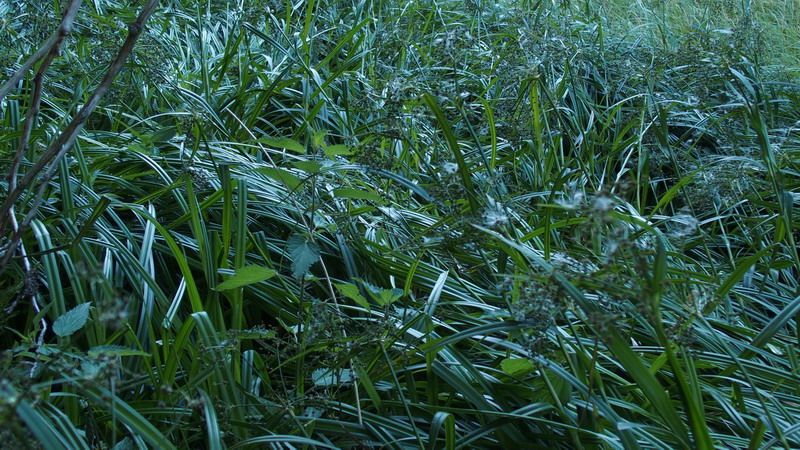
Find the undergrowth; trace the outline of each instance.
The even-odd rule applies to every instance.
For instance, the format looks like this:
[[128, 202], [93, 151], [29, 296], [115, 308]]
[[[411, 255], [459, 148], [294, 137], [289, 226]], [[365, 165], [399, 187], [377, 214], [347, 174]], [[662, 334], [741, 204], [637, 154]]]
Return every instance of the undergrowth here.
[[[800, 154], [800, 95], [795, 2], [669, 2], [364, 0], [350, 3], [328, 0], [160, 1], [124, 66], [64, 157], [42, 161], [98, 86], [142, 7], [112, 0], [86, 2], [43, 79], [37, 114], [36, 64], [3, 98], [0, 156], [3, 177], [1, 309], [0, 441], [25, 448], [515, 448], [797, 448], [800, 444], [800, 393], [797, 201]], [[62, 11], [49, 2], [0, 1], [0, 67], [4, 84], [59, 26]]]

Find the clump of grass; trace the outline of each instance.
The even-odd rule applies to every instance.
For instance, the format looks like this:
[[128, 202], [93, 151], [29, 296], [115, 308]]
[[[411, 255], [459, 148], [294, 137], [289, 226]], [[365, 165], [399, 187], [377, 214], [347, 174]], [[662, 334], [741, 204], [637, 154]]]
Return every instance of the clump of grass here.
[[[13, 205], [17, 220], [38, 206], [13, 249], [14, 226], [5, 227], [0, 253], [13, 256], [0, 277], [3, 352], [0, 367], [4, 442], [37, 442], [45, 448], [137, 447], [361, 447], [492, 448], [531, 445], [564, 448], [625, 448], [798, 447], [798, 411], [797, 237], [798, 88], [788, 30], [765, 4], [721, 2], [417, 2], [373, 1], [350, 4], [329, 0], [310, 2], [163, 2], [112, 90], [88, 121], [69, 157], [59, 161], [47, 183], [27, 189]], [[43, 78], [41, 110], [29, 139], [22, 132], [34, 90], [32, 76], [15, 85], [0, 106], [6, 138], [0, 140], [0, 167], [8, 173], [21, 140], [30, 139], [19, 169], [25, 175], [89, 95], [124, 26], [113, 17], [133, 17], [135, 7], [112, 1], [85, 5], [76, 30]], [[23, 37], [40, 27], [48, 34], [59, 10], [33, 15], [0, 6], [2, 26]], [[5, 42], [6, 78], [40, 43], [31, 38]]]

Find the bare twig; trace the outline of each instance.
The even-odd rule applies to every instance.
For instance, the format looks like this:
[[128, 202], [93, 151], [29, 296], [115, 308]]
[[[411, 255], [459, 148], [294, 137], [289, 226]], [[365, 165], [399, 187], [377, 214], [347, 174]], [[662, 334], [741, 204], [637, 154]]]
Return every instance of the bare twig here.
[[[65, 9], [60, 25], [43, 47], [32, 56], [14, 75], [4, 87], [0, 93], [0, 102], [8, 92], [35, 63], [44, 57], [44, 60], [37, 71], [34, 81], [34, 87], [31, 101], [28, 110], [22, 136], [16, 153], [10, 168], [8, 178], [9, 185], [8, 192], [14, 191], [16, 187], [18, 169], [29, 143], [31, 132], [39, 112], [39, 108], [44, 75], [52, 62], [59, 53], [64, 39], [69, 35], [76, 15], [83, 0], [71, 0]], [[6, 223], [5, 208], [0, 216], [0, 235], [4, 234]], [[9, 208], [8, 215], [12, 216], [14, 212], [12, 203]], [[13, 232], [17, 232], [17, 228], [12, 226]]]
[[[72, 0], [65, 10], [59, 29], [52, 36], [56, 39], [51, 39], [43, 49], [48, 50], [34, 78], [34, 85], [31, 102], [28, 109], [21, 139], [14, 159], [11, 165], [8, 178], [9, 186], [8, 190], [12, 191], [16, 188], [17, 174], [19, 166], [28, 147], [32, 130], [39, 113], [44, 76], [52, 62], [59, 53], [63, 42], [70, 32], [74, 19], [82, 0]], [[0, 225], [0, 234], [4, 233], [4, 221]], [[13, 204], [10, 212], [13, 216]], [[18, 74], [24, 73], [18, 70]]]
[[[29, 70], [40, 60], [44, 58], [34, 78], [34, 87], [31, 102], [28, 109], [22, 135], [8, 175], [8, 187], [9, 193], [16, 188], [17, 172], [29, 144], [31, 133], [39, 113], [44, 76], [52, 62], [59, 53], [64, 40], [69, 35], [76, 15], [80, 8], [82, 0], [70, 0], [64, 10], [61, 22], [58, 28], [38, 51], [29, 59], [22, 66], [0, 90], [0, 102]], [[31, 289], [32, 266], [30, 262], [24, 245], [20, 241], [19, 246], [24, 271], [26, 275], [25, 283], [20, 296], [30, 296], [31, 305], [37, 314], [41, 311], [39, 296], [35, 289]], [[12, 231], [14, 236], [21, 233], [12, 202], [8, 211]], [[42, 317], [40, 321], [41, 328], [36, 342], [37, 348], [42, 347], [47, 327], [46, 319]], [[17, 242], [13, 238], [4, 255], [13, 255], [16, 250]], [[0, 235], [2, 235], [5, 225], [5, 216], [0, 216]], [[37, 367], [34, 362], [30, 374], [32, 378]], [[12, 307], [16, 305], [18, 299]]]
[[17, 199], [30, 187], [44, 169], [51, 164], [39, 182], [40, 186], [35, 199], [30, 209], [12, 238], [10, 246], [0, 261], [0, 275], [4, 271], [15, 250], [24, 230], [36, 216], [36, 213], [58, 165], [72, 147], [77, 139], [80, 132], [88, 118], [110, 88], [115, 78], [119, 73], [128, 57], [132, 51], [147, 21], [161, 0], [149, 0], [140, 13], [136, 20], [128, 25], [128, 35], [99, 85], [85, 104], [55, 141], [48, 147], [42, 155], [26, 174], [18, 181], [18, 185], [14, 190], [9, 189], [8, 198], [0, 209], [0, 218], [5, 218], [12, 208]]
[[34, 81], [34, 86], [31, 103], [29, 106], [21, 139], [9, 173], [9, 191], [15, 189], [16, 185], [17, 171], [20, 163], [29, 143], [31, 133], [39, 113], [44, 75], [55, 57], [59, 53], [64, 34], [61, 39], [54, 43], [54, 44], [37, 71]]
[[76, 15], [82, 3], [82, 0], [70, 0], [64, 10], [61, 23], [59, 27], [48, 39], [43, 46], [22, 65], [12, 76], [0, 90], [0, 103], [5, 97], [37, 62], [50, 53], [55, 46], [59, 46], [65, 37], [69, 34]]

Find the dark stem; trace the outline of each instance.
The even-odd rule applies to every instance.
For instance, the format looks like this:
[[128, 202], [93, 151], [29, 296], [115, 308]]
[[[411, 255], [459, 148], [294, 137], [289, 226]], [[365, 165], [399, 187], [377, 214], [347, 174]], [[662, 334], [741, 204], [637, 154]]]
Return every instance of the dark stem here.
[[70, 0], [64, 10], [61, 23], [59, 27], [48, 39], [43, 46], [22, 65], [12, 76], [0, 90], [0, 103], [4, 98], [10, 92], [31, 68], [40, 60], [52, 52], [53, 48], [60, 45], [64, 38], [69, 34], [76, 15], [82, 3], [82, 0]]
[[149, 0], [133, 23], [129, 24], [129, 34], [111, 64], [99, 86], [94, 91], [87, 102], [75, 116], [60, 135], [45, 151], [42, 155], [26, 174], [19, 181], [15, 189], [9, 189], [8, 198], [0, 209], [0, 215], [3, 224], [17, 199], [33, 184], [48, 165], [49, 167], [38, 182], [40, 187], [30, 209], [14, 234], [10, 244], [0, 262], [0, 274], [3, 273], [17, 246], [24, 230], [36, 216], [38, 208], [61, 160], [65, 157], [76, 141], [80, 132], [88, 118], [110, 88], [115, 78], [123, 67], [142, 31], [146, 22], [155, 10], [160, 0]]

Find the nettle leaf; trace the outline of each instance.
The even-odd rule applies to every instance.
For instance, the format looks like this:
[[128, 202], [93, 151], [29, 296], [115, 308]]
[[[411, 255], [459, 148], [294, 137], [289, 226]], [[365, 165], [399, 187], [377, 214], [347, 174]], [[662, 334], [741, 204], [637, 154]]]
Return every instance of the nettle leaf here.
[[222, 291], [234, 289], [263, 281], [271, 278], [276, 275], [276, 271], [260, 266], [246, 266], [236, 270], [235, 273], [223, 282], [217, 285], [214, 289], [218, 291]]
[[340, 144], [336, 144], [338, 145], [325, 146], [324, 149], [325, 156], [334, 161], [336, 155], [351, 155], [355, 153], [354, 149], [346, 145]]
[[291, 268], [296, 279], [302, 277], [308, 270], [320, 257], [320, 250], [318, 244], [299, 235], [294, 235], [288, 241], [288, 250], [292, 259]]
[[82, 328], [88, 320], [89, 316], [89, 311], [91, 307], [91, 302], [87, 302], [77, 306], [56, 319], [53, 325], [53, 330], [55, 334], [62, 337], [71, 335]]
[[322, 164], [316, 161], [299, 161], [291, 164], [295, 167], [305, 172], [310, 173], [316, 173], [322, 168]]
[[123, 346], [117, 345], [103, 345], [94, 347], [87, 352], [90, 357], [99, 357], [101, 354], [111, 356], [150, 356], [150, 354], [146, 352]]
[[316, 386], [337, 386], [353, 382], [355, 378], [354, 373], [349, 369], [340, 369], [336, 370], [319, 368], [313, 371], [312, 374], [312, 380]]
[[362, 284], [365, 289], [371, 293], [375, 294], [376, 293], [380, 292], [381, 288], [378, 287], [372, 284], [367, 281], [360, 278], [355, 278], [355, 280]]
[[299, 142], [289, 138], [261, 138], [256, 141], [262, 143], [270, 147], [275, 148], [281, 148], [305, 155], [306, 151], [305, 146]]
[[254, 171], [265, 175], [283, 184], [292, 190], [297, 190], [304, 180], [302, 180], [287, 170], [278, 168], [268, 167], [256, 169]]
[[524, 358], [504, 358], [501, 363], [501, 367], [504, 372], [512, 376], [521, 376], [529, 374], [533, 372], [535, 368], [531, 360]]
[[368, 302], [360, 293], [358, 287], [350, 283], [338, 283], [334, 285], [337, 290], [340, 294], [349, 299], [354, 301], [357, 304], [370, 311], [370, 308]]
[[372, 299], [381, 306], [385, 306], [392, 303], [402, 297], [404, 293], [403, 289], [396, 288], [392, 289], [382, 289], [364, 280], [357, 278], [356, 280], [360, 282], [366, 289]]
[[85, 360], [80, 363], [81, 373], [82, 376], [89, 379], [101, 376], [101, 368], [99, 364], [90, 360]]
[[133, 440], [128, 437], [126, 437], [120, 441], [114, 446], [113, 450], [135, 450], [138, 448], [134, 442]]
[[403, 289], [395, 288], [391, 289], [380, 290], [375, 297], [376, 302], [380, 305], [385, 306], [392, 303], [402, 297], [404, 293]]
[[324, 139], [327, 134], [327, 130], [319, 130], [313, 134], [312, 141], [314, 147], [319, 147], [323, 145]]
[[61, 351], [57, 346], [53, 345], [43, 345], [37, 349], [37, 353], [42, 354], [40, 355], [48, 356], [55, 355], [61, 353]]

